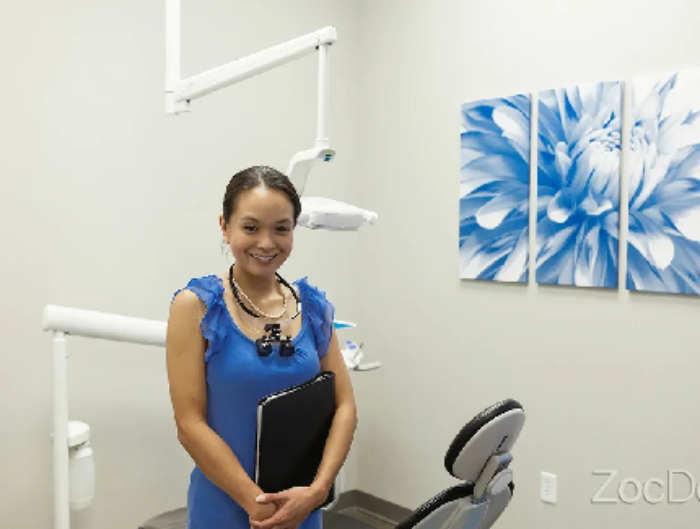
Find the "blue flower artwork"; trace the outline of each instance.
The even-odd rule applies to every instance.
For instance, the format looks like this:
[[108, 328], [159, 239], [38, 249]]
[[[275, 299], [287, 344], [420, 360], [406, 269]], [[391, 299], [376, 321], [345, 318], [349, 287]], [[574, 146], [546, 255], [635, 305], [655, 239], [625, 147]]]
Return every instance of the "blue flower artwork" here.
[[671, 74], [638, 77], [632, 80], [632, 118], [630, 144], [629, 207], [627, 286], [628, 290], [684, 294], [700, 294], [700, 71], [682, 71]]
[[514, 95], [513, 96], [468, 102], [461, 105], [460, 227], [459, 232], [459, 278], [518, 283], [526, 283], [528, 278], [528, 228], [530, 181], [530, 95]]
[[618, 274], [621, 137], [621, 84], [616, 81], [584, 84], [567, 88], [552, 89], [540, 92], [538, 105], [537, 188], [536, 260], [535, 265], [537, 283], [583, 287], [616, 288], [618, 284]]

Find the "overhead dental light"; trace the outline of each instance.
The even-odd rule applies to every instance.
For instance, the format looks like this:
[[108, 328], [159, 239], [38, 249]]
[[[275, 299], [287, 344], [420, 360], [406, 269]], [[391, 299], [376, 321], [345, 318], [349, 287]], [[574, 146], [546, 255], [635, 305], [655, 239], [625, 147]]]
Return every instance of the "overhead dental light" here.
[[298, 152], [292, 158], [287, 168], [287, 174], [301, 198], [302, 210], [298, 225], [308, 228], [335, 231], [356, 231], [364, 224], [374, 224], [378, 217], [376, 213], [331, 198], [303, 196], [310, 171], [318, 164], [331, 162], [336, 154], [326, 135], [328, 96], [328, 58], [330, 46], [337, 42], [336, 28], [327, 27], [182, 80], [180, 66], [180, 0], [166, 0], [166, 113], [176, 115], [190, 111], [190, 104], [194, 100], [317, 51], [319, 55], [318, 85], [317, 132], [315, 144], [312, 148]]

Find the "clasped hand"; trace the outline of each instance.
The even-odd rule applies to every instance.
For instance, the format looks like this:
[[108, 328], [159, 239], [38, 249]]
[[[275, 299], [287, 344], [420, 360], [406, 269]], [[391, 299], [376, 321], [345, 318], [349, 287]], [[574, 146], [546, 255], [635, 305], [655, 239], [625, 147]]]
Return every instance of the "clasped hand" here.
[[277, 493], [268, 493], [261, 495], [256, 498], [257, 503], [261, 505], [268, 505], [277, 509], [270, 509], [271, 516], [262, 519], [258, 516], [250, 516], [250, 524], [253, 529], [297, 529], [301, 524], [322, 501], [318, 492], [309, 487], [296, 487]]

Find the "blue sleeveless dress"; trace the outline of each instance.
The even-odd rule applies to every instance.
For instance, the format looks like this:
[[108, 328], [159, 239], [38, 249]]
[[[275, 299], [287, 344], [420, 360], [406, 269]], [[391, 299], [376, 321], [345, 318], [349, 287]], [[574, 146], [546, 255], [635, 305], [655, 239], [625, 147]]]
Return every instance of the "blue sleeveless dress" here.
[[[254, 480], [257, 413], [257, 402], [264, 396], [306, 381], [320, 372], [320, 360], [328, 351], [333, 329], [334, 308], [323, 293], [303, 278], [294, 283], [299, 291], [302, 304], [302, 324], [300, 332], [293, 340], [297, 352], [289, 358], [281, 357], [273, 346], [273, 354], [267, 357], [259, 356], [254, 342], [241, 331], [231, 317], [223, 298], [224, 288], [221, 278], [211, 275], [191, 280], [185, 288], [192, 291], [205, 303], [207, 310], [201, 324], [201, 330], [209, 345], [205, 353], [206, 371], [208, 424], [229, 446], [250, 478]], [[249, 517], [245, 510], [223, 491], [211, 482], [196, 465], [191, 474], [187, 500], [188, 508], [188, 529], [250, 529]], [[316, 510], [305, 520], [299, 529], [321, 529], [321, 510]]]

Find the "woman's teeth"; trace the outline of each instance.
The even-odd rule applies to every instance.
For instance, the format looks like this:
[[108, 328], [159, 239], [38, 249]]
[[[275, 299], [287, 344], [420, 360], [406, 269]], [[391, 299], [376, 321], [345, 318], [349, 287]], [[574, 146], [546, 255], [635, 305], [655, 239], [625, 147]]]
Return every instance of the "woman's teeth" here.
[[261, 256], [253, 254], [250, 254], [252, 257], [260, 261], [267, 262], [268, 262], [274, 258], [276, 256]]

